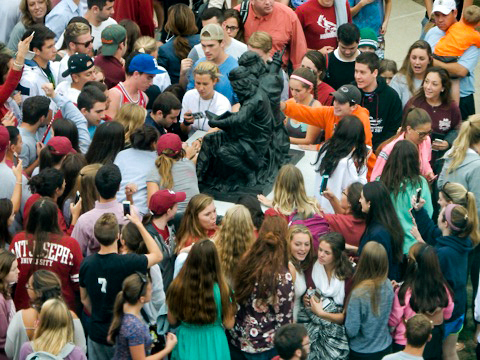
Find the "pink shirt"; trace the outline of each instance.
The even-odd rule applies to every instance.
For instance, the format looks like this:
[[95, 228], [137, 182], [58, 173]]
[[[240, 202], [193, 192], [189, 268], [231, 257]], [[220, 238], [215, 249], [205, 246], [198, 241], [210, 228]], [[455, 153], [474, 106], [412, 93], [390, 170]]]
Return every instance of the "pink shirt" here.
[[[406, 345], [406, 338], [405, 334], [406, 330], [405, 323], [403, 320], [407, 320], [416, 314], [410, 306], [411, 290], [410, 288], [406, 290], [404, 305], [400, 305], [400, 302], [398, 298], [398, 293], [400, 288], [396, 288], [395, 295], [391, 313], [390, 314], [388, 325], [390, 327], [396, 327], [392, 335], [393, 339], [396, 344], [402, 345]], [[448, 320], [451, 316], [453, 311], [454, 305], [451, 295], [446, 287], [448, 299], [448, 303], [447, 307], [443, 308], [443, 319]]]
[[[262, 31], [266, 32], [272, 36], [272, 47], [271, 55], [286, 46], [286, 50], [283, 59], [284, 64], [287, 64], [289, 59], [292, 62], [294, 69], [300, 67], [301, 61], [307, 50], [306, 42], [303, 30], [299, 20], [294, 11], [285, 5], [274, 1], [273, 12], [265, 16], [260, 16], [256, 15], [250, 1], [248, 16], [244, 25], [244, 38], [246, 44], [253, 32]], [[235, 9], [240, 10], [240, 4]]]
[[[374, 181], [381, 176], [384, 167], [392, 150], [396, 143], [402, 140], [405, 140], [405, 133], [402, 133], [401, 135], [386, 145], [379, 154], [376, 160], [370, 179], [370, 181]], [[423, 142], [418, 146], [420, 161], [420, 174], [425, 176], [433, 172], [430, 163], [432, 150], [431, 149], [431, 140], [428, 135]]]

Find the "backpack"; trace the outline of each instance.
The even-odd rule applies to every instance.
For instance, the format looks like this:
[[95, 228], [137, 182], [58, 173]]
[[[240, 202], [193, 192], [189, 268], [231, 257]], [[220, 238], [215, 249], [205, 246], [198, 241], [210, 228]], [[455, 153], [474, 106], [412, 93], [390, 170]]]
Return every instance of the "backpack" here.
[[319, 237], [329, 232], [330, 232], [329, 225], [325, 218], [319, 214], [315, 214], [307, 219], [303, 219], [295, 210], [288, 218], [289, 227], [295, 225], [304, 225], [309, 229], [312, 234], [313, 238], [313, 245], [316, 252], [319, 244]]
[[34, 352], [30, 354], [26, 357], [26, 360], [62, 360], [66, 358], [74, 349], [75, 345], [71, 343], [67, 343], [62, 349], [58, 355], [54, 355], [50, 353], [42, 351]]

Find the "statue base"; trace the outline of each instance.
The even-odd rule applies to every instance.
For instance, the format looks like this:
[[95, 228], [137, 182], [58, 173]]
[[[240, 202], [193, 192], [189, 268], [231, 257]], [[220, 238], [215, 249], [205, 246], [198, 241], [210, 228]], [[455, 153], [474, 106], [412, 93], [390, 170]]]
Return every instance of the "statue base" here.
[[[253, 195], [264, 194], [266, 197], [272, 191], [276, 176], [278, 172], [272, 175], [269, 182], [264, 184], [260, 184], [250, 187], [239, 187], [236, 191], [224, 192], [213, 189], [199, 182], [199, 188], [200, 192], [213, 196], [215, 200], [227, 202], [231, 202], [235, 203], [241, 196], [248, 195]], [[295, 165], [304, 157], [305, 152], [300, 150], [293, 149], [289, 149], [288, 155], [290, 159], [288, 163]]]

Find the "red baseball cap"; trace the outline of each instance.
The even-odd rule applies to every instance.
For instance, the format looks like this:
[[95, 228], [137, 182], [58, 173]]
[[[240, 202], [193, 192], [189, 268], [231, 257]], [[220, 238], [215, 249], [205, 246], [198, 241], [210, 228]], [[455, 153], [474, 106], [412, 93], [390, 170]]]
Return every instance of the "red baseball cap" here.
[[173, 151], [173, 154], [164, 154], [171, 157], [172, 157], [178, 154], [182, 149], [182, 142], [180, 138], [177, 134], [172, 133], [168, 133], [163, 135], [158, 139], [157, 146], [157, 151], [158, 155], [159, 155], [163, 154], [164, 150], [168, 149]]
[[168, 209], [174, 206], [176, 203], [185, 201], [186, 197], [186, 192], [179, 192], [175, 193], [174, 191], [170, 190], [159, 190], [151, 196], [149, 204], [149, 208], [153, 214], [158, 215], [162, 215], [166, 213]]
[[10, 138], [9, 133], [6, 127], [2, 125], [0, 125], [0, 161], [3, 161], [4, 158], [9, 144], [10, 142]]
[[54, 149], [51, 152], [55, 155], [66, 155], [70, 153], [76, 153], [76, 150], [73, 149], [71, 142], [67, 137], [61, 136], [54, 136], [46, 143]]

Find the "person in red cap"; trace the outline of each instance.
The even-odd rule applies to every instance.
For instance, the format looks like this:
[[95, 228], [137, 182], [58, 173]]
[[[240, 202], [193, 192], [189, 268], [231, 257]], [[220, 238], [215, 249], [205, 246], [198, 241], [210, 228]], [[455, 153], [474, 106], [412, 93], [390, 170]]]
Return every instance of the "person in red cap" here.
[[55, 136], [50, 139], [45, 147], [40, 151], [39, 160], [39, 167], [35, 169], [32, 175], [36, 175], [40, 171], [44, 169], [49, 167], [53, 167], [60, 170], [63, 160], [67, 154], [72, 153], [76, 153], [76, 150], [73, 149], [71, 142], [67, 137], [61, 136]]
[[173, 226], [168, 226], [168, 222], [174, 218], [177, 213], [178, 207], [178, 203], [185, 201], [186, 197], [186, 192], [176, 192], [169, 190], [159, 190], [152, 195], [149, 202], [149, 208], [152, 215], [147, 218], [145, 226], [147, 230], [157, 243], [163, 254], [163, 259], [160, 265], [165, 292], [173, 279], [175, 257], [175, 238]]
[[179, 204], [178, 209], [179, 212], [184, 212], [190, 199], [195, 195], [199, 193], [198, 182], [195, 165], [193, 162], [185, 157], [186, 153], [182, 146], [182, 141], [178, 135], [171, 133], [167, 133], [159, 138], [157, 145], [157, 149], [158, 157], [155, 163], [156, 165], [146, 177], [147, 187], [147, 197], [149, 202], [153, 194], [160, 189], [170, 189], [176, 192], [186, 192], [186, 199]]

